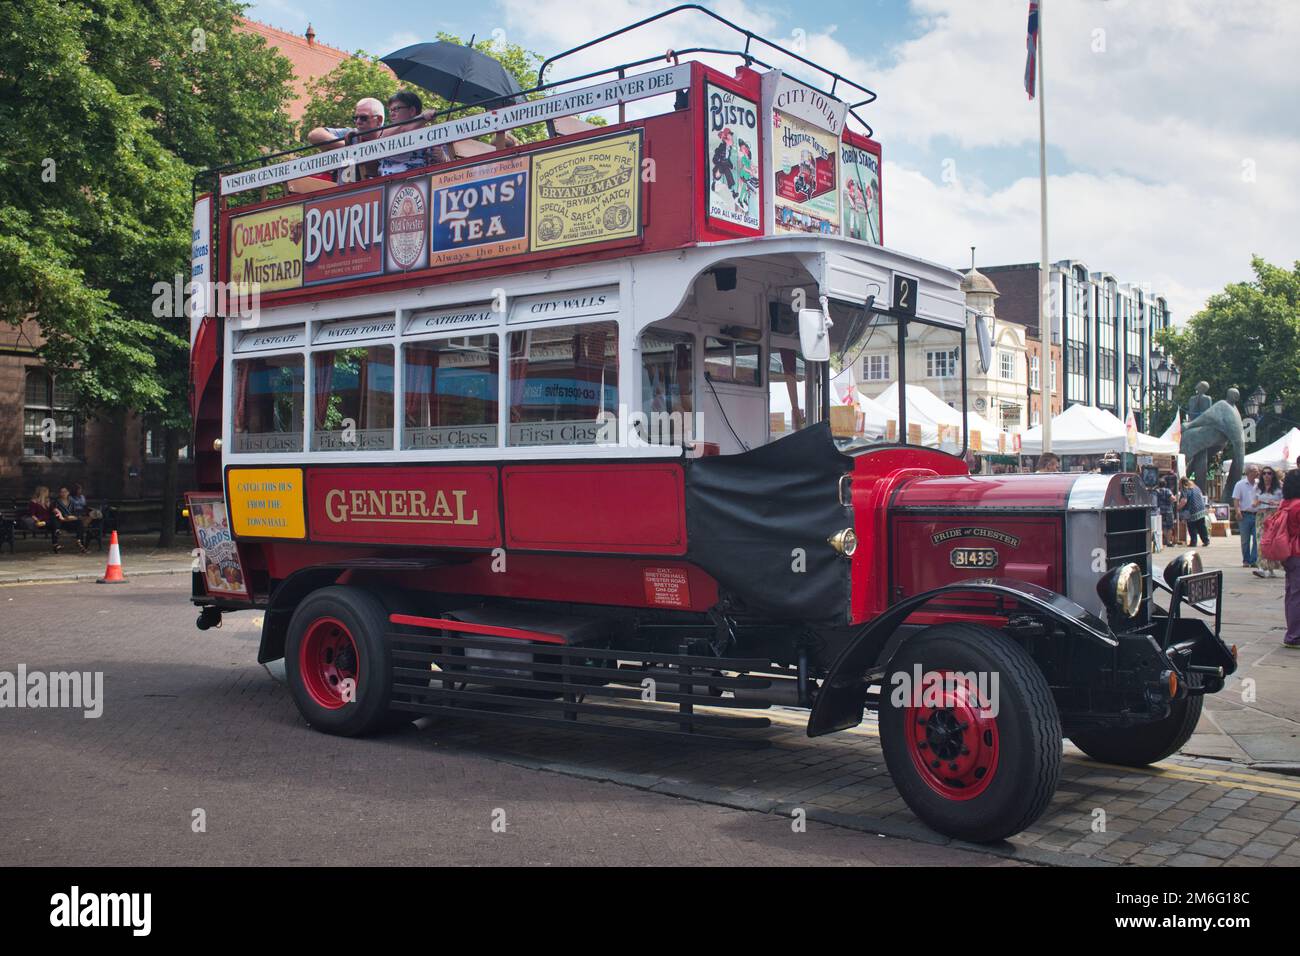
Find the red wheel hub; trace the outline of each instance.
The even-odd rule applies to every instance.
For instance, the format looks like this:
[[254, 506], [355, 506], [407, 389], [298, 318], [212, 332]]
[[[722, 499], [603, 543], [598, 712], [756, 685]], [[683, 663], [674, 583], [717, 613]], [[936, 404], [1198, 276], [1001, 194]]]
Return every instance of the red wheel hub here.
[[315, 703], [327, 709], [338, 709], [355, 700], [359, 685], [359, 664], [355, 643], [347, 627], [336, 618], [324, 617], [314, 621], [309, 625], [301, 643], [299, 655], [299, 668], [307, 691]]
[[931, 789], [950, 800], [967, 800], [976, 797], [988, 787], [996, 773], [999, 753], [999, 738], [996, 720], [986, 701], [981, 700], [977, 687], [964, 677], [947, 672], [927, 674], [918, 706], [905, 706], [903, 720], [907, 749], [920, 776]]

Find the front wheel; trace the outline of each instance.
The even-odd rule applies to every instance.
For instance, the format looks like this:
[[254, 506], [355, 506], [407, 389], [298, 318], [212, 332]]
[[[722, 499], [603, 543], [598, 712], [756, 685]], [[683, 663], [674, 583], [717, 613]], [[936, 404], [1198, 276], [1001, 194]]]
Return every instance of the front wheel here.
[[1195, 730], [1201, 715], [1204, 697], [1198, 694], [1173, 701], [1169, 715], [1161, 720], [1136, 726], [1096, 728], [1070, 733], [1070, 739], [1079, 749], [1097, 761], [1139, 768], [1154, 763], [1180, 750]]
[[946, 624], [928, 628], [903, 643], [891, 662], [888, 684], [883, 688], [879, 719], [882, 746], [889, 772], [906, 803], [928, 826], [951, 837], [977, 842], [996, 842], [1026, 829], [1045, 811], [1055, 792], [1061, 772], [1061, 731], [1057, 708], [1046, 679], [1027, 652], [1000, 632], [978, 625]]
[[332, 586], [313, 592], [298, 605], [291, 619], [286, 639], [285, 656], [287, 682], [297, 708], [311, 726], [326, 733], [358, 737], [392, 724], [389, 712], [392, 677], [392, 653], [384, 637], [388, 613], [376, 597], [355, 587]]

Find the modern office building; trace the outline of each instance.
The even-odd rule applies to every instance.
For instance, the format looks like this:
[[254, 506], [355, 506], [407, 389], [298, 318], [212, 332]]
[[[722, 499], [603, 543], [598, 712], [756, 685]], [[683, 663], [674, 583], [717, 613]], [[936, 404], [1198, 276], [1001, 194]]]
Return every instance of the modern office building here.
[[[1060, 348], [1063, 359], [1062, 408], [1075, 404], [1088, 404], [1106, 409], [1124, 419], [1132, 409], [1140, 428], [1146, 429], [1152, 383], [1151, 352], [1157, 349], [1155, 335], [1170, 325], [1171, 318], [1166, 298], [1143, 283], [1123, 283], [1112, 273], [1092, 270], [1079, 260], [1062, 260], [1052, 264], [1047, 282], [1041, 282], [1039, 264], [1032, 263], [983, 267], [982, 271], [999, 289], [998, 320], [1015, 322], [1033, 330], [1036, 336]], [[1053, 328], [1040, 331], [1040, 290], [1047, 288]], [[1129, 370], [1135, 370], [1130, 386]]]

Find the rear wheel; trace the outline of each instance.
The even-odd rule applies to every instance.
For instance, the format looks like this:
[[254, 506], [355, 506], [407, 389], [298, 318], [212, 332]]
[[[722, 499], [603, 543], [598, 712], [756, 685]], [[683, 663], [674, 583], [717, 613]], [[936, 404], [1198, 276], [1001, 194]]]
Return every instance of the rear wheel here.
[[1000, 841], [1030, 826], [1047, 808], [1058, 785], [1061, 765], [1061, 731], [1056, 704], [1046, 680], [1028, 653], [998, 631], [977, 625], [945, 624], [926, 629], [902, 644], [891, 662], [889, 683], [881, 690], [880, 731], [886, 764], [901, 795], [916, 815], [937, 831], [956, 838], [978, 842]]
[[1070, 733], [1071, 741], [1089, 756], [1103, 762], [1136, 767], [1145, 766], [1158, 761], [1180, 750], [1194, 732], [1201, 715], [1204, 697], [1200, 694], [1172, 702], [1170, 714], [1162, 720], [1136, 726], [1109, 728], [1095, 728]]
[[332, 586], [313, 592], [296, 608], [288, 628], [285, 651], [287, 683], [299, 711], [312, 727], [328, 733], [349, 736], [364, 735], [393, 723], [389, 710], [392, 676], [391, 651], [384, 637], [387, 623], [387, 609], [372, 595], [354, 587]]

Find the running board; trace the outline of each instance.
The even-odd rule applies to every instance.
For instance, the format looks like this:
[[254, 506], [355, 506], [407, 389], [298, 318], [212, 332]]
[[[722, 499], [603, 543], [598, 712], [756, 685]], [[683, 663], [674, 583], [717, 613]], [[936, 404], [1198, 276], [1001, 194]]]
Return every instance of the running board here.
[[586, 730], [602, 734], [673, 739], [755, 750], [769, 745], [768, 739], [721, 735], [715, 731], [765, 729], [772, 725], [767, 716], [697, 712], [696, 707], [724, 710], [763, 710], [770, 704], [718, 697], [723, 690], [761, 690], [770, 686], [769, 678], [719, 673], [756, 670], [771, 666], [768, 660], [718, 658], [544, 643], [480, 633], [485, 627], [444, 619], [428, 619], [416, 625], [411, 618], [394, 615], [390, 622], [404, 628], [387, 632], [394, 664], [390, 708], [409, 713], [506, 720], [527, 725]]

